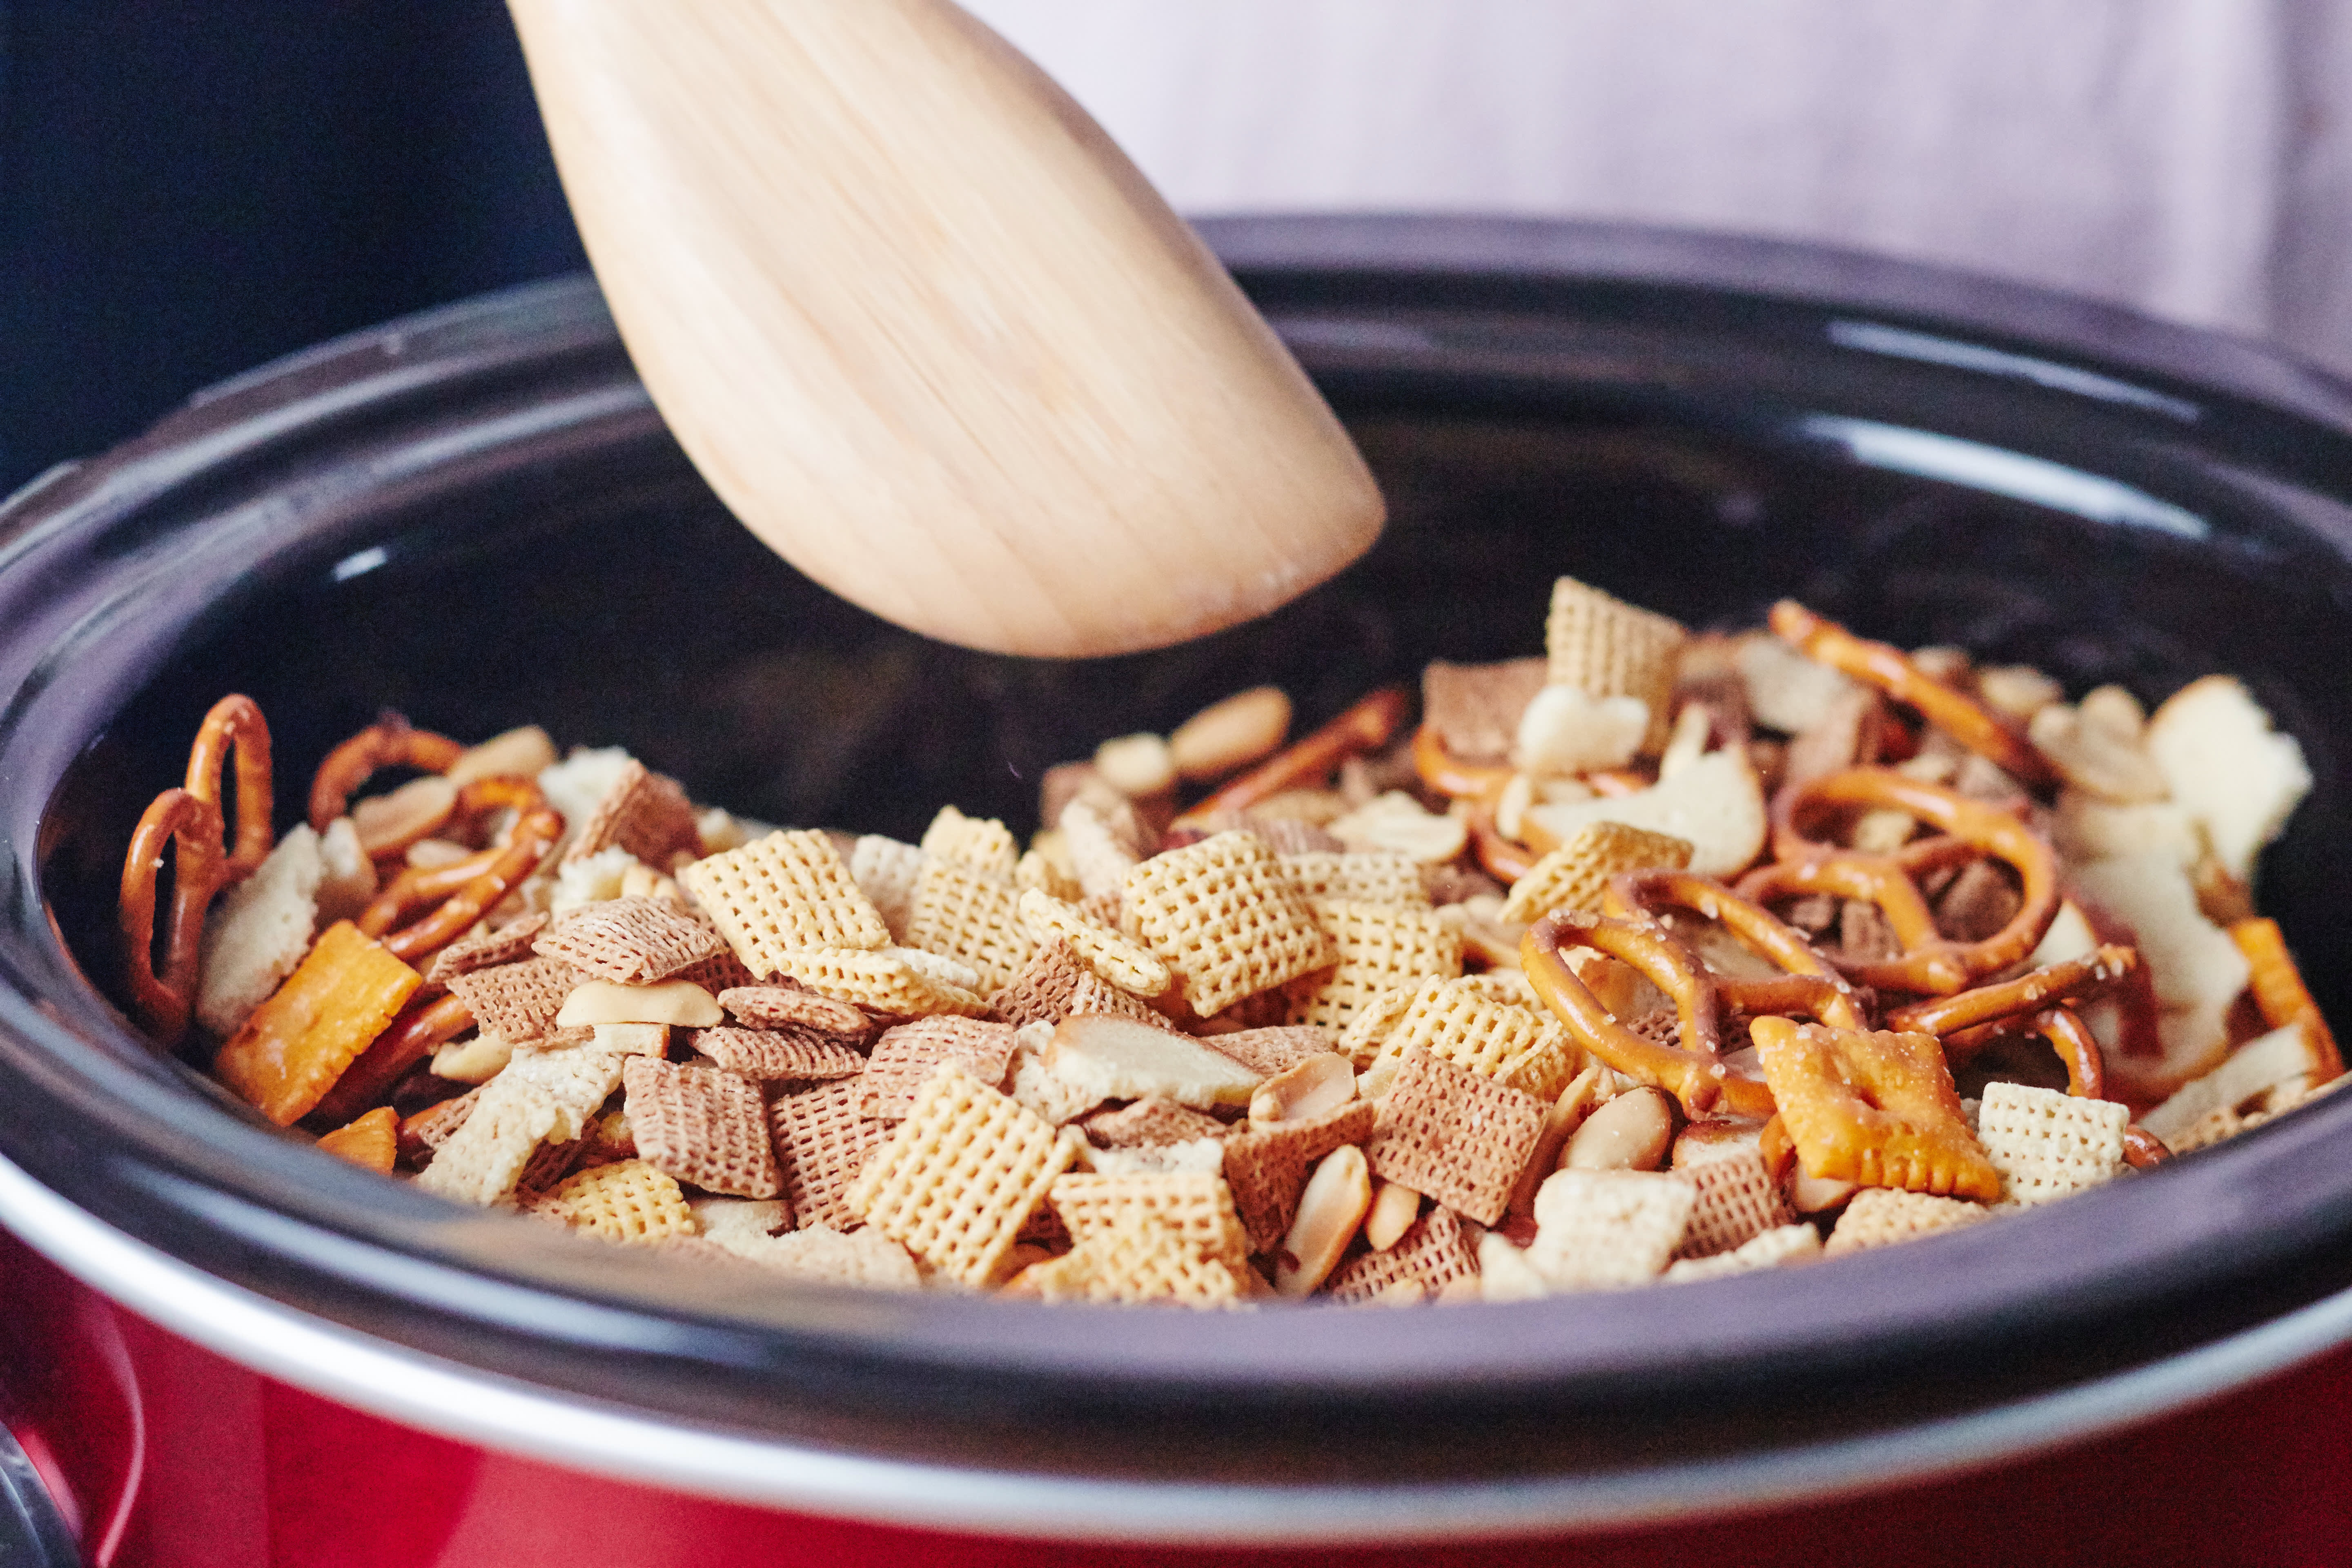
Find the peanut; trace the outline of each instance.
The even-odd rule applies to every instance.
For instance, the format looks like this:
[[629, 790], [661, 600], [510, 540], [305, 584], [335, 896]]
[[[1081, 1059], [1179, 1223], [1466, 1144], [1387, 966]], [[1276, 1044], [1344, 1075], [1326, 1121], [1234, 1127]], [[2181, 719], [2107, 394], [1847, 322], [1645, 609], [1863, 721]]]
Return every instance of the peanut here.
[[1103, 742], [1097, 749], [1093, 763], [1099, 776], [1130, 800], [1157, 796], [1173, 788], [1177, 771], [1167, 742], [1156, 734], [1137, 733]]
[[1366, 1156], [1359, 1146], [1347, 1143], [1319, 1162], [1301, 1197], [1297, 1215], [1276, 1256], [1276, 1291], [1290, 1299], [1307, 1296], [1322, 1284], [1335, 1267], [1373, 1203]]
[[537, 725], [526, 725], [503, 732], [462, 752], [445, 774], [453, 784], [459, 786], [486, 778], [509, 776], [533, 778], [558, 761], [557, 750], [548, 733]]
[[1249, 1120], [1255, 1124], [1303, 1121], [1340, 1108], [1355, 1097], [1354, 1073], [1348, 1057], [1328, 1052], [1310, 1057], [1255, 1088], [1249, 1104]]
[[1363, 1226], [1367, 1242], [1374, 1251], [1386, 1251], [1400, 1240], [1418, 1217], [1423, 1194], [1391, 1179], [1381, 1182]]
[[1240, 692], [1202, 710], [1176, 729], [1169, 742], [1174, 765], [1183, 779], [1198, 782], [1220, 778], [1273, 753], [1286, 739], [1292, 715], [1291, 701], [1279, 688], [1265, 686]]
[[671, 981], [645, 985], [626, 985], [604, 980], [590, 980], [571, 991], [554, 1020], [558, 1028], [610, 1024], [660, 1024], [691, 1027], [715, 1026], [722, 1021], [723, 1013], [709, 991], [688, 981]]
[[1674, 1128], [1670, 1100], [1656, 1088], [1643, 1086], [1612, 1099], [1590, 1113], [1567, 1143], [1559, 1169], [1654, 1171], [1670, 1147]]
[[394, 853], [436, 832], [451, 818], [457, 802], [457, 786], [440, 775], [424, 775], [382, 795], [367, 797], [353, 804], [350, 814], [363, 851], [373, 860]]

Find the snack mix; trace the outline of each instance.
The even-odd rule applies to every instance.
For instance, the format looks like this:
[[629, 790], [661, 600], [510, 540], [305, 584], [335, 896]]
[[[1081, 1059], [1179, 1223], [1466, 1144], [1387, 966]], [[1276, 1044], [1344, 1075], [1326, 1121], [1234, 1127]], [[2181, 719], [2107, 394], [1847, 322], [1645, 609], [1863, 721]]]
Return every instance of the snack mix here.
[[[2072, 701], [2041, 671], [1866, 641], [1788, 601], [1762, 632], [1701, 635], [1565, 577], [1554, 588], [1544, 658], [1425, 670], [1416, 730], [1405, 691], [1379, 690], [1297, 742], [1280, 690], [1241, 692], [1164, 736], [1127, 735], [1047, 773], [1034, 837], [944, 806], [919, 843], [740, 822], [616, 749], [557, 752], [537, 728], [465, 746], [387, 715], [320, 764], [303, 823], [273, 843], [268, 730], [253, 701], [227, 697], [205, 720], [187, 772], [142, 818], [123, 871], [124, 995], [158, 1045], [191, 1048], [261, 1114], [340, 1156], [449, 1198], [737, 1270], [882, 1289], [985, 1288], [1048, 1302], [1458, 1301], [1710, 1279], [1900, 1242], [2057, 1199], [2237, 1134], [2345, 1082], [2336, 1048], [2273, 923], [2252, 910], [2253, 864], [2311, 784], [2300, 750], [2231, 678], [2209, 675], [2149, 713], [2115, 685]], [[386, 768], [408, 782], [360, 795]]]

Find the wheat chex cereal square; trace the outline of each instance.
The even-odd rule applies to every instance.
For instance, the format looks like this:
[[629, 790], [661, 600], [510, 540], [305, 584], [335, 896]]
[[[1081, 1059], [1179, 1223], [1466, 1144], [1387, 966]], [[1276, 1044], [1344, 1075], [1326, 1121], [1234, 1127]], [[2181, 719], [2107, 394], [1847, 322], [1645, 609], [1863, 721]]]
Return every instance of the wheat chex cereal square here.
[[1118, 1109], [1097, 1111], [1084, 1118], [1079, 1125], [1096, 1150], [1144, 1148], [1192, 1142], [1203, 1139], [1223, 1139], [1229, 1132], [1226, 1124], [1205, 1113], [1181, 1105], [1162, 1095], [1150, 1095]]
[[1331, 945], [1269, 847], [1255, 835], [1232, 831], [1141, 861], [1128, 876], [1127, 904], [1150, 949], [1180, 977], [1184, 1000], [1197, 1015], [1209, 1016], [1334, 962]]
[[1333, 1053], [1338, 1048], [1329, 1032], [1312, 1025], [1284, 1025], [1245, 1029], [1200, 1037], [1198, 1043], [1267, 1078], [1276, 1077], [1312, 1057]]
[[481, 1030], [514, 1044], [536, 1039], [553, 1032], [555, 1017], [570, 993], [593, 976], [561, 959], [534, 958], [455, 974], [448, 979], [449, 992], [467, 1005]]
[[1001, 1089], [1010, 1069], [1017, 1033], [1011, 1025], [952, 1016], [936, 1016], [911, 1021], [885, 1031], [877, 1039], [863, 1071], [861, 1112], [867, 1117], [894, 1122], [910, 1113], [920, 1088], [943, 1061], [953, 1061], [976, 1079], [993, 1089]]
[[777, 1097], [769, 1109], [769, 1122], [784, 1192], [800, 1228], [824, 1226], [841, 1230], [854, 1229], [862, 1219], [845, 1202], [845, 1194], [870, 1155], [888, 1136], [889, 1127], [861, 1116], [858, 1108], [863, 1091], [856, 1079], [846, 1079]]
[[1267, 1252], [1284, 1238], [1295, 1220], [1310, 1166], [1344, 1144], [1363, 1143], [1373, 1131], [1376, 1110], [1368, 1101], [1356, 1100], [1325, 1114], [1295, 1121], [1245, 1124], [1226, 1138], [1222, 1173], [1254, 1251]]
[[532, 955], [531, 943], [550, 921], [545, 912], [530, 912], [493, 931], [478, 931], [456, 941], [435, 956], [426, 973], [427, 983], [445, 985], [453, 975], [526, 960]]
[[750, 984], [724, 989], [716, 994], [719, 1005], [735, 1022], [753, 1029], [775, 1029], [795, 1026], [852, 1047], [862, 1045], [872, 1027], [872, 1020], [856, 1006], [807, 989], [793, 982], [771, 984]]
[[749, 1079], [719, 1068], [675, 1065], [656, 1058], [633, 1057], [624, 1065], [625, 1110], [639, 1156], [676, 1179], [710, 1193], [750, 1198], [772, 1198], [782, 1188], [760, 1088]]
[[1432, 1296], [1457, 1280], [1479, 1276], [1475, 1246], [1453, 1210], [1435, 1205], [1421, 1216], [1393, 1246], [1383, 1251], [1367, 1251], [1342, 1266], [1325, 1287], [1333, 1300], [1345, 1302], [1369, 1302], [1399, 1282], [1412, 1282]]
[[1979, 1108], [1978, 1139], [2002, 1178], [2004, 1198], [2024, 1205], [2038, 1205], [2110, 1181], [2126, 1168], [2124, 1139], [2131, 1118], [2128, 1107], [2114, 1101], [2086, 1099], [2017, 1083], [1998, 1081], [1988, 1084]]
[[1520, 1170], [1540, 1135], [1546, 1107], [1533, 1097], [1436, 1057], [1418, 1044], [1406, 1050], [1366, 1147], [1373, 1175], [1402, 1184], [1487, 1226], [1500, 1220]]
[[1035, 944], [1020, 917], [1017, 894], [1008, 880], [999, 880], [951, 860], [927, 856], [907, 928], [907, 946], [952, 958], [977, 971], [982, 994], [1007, 986], [1019, 977]]
[[1040, 943], [1019, 976], [1012, 984], [990, 995], [988, 1005], [1000, 1018], [1016, 1027], [1036, 1023], [1058, 1023], [1062, 1018], [1079, 1014], [1104, 1014], [1165, 1027], [1166, 1019], [1140, 999], [1103, 981], [1058, 942]]
[[1839, 1218], [1823, 1249], [1831, 1256], [1896, 1243], [1978, 1223], [1991, 1216], [1991, 1209], [1980, 1204], [1897, 1189], [1867, 1186], [1856, 1194]]
[[667, 872], [677, 854], [698, 855], [700, 840], [696, 814], [683, 789], [672, 779], [653, 773], [635, 759], [626, 763], [565, 853], [566, 861], [579, 860], [608, 847], [622, 847], [636, 859], [657, 871]]
[[537, 937], [530, 949], [541, 957], [563, 960], [596, 977], [625, 984], [646, 984], [666, 980], [725, 949], [718, 934], [662, 900], [638, 896], [590, 903], [567, 914]]
[[1695, 847], [1686, 839], [1614, 822], [1595, 822], [1578, 828], [1559, 847], [1545, 855], [1511, 886], [1501, 913], [1502, 920], [1517, 924], [1530, 923], [1557, 909], [1599, 912], [1609, 879], [1624, 873], [1656, 868], [1682, 869], [1688, 867]]
[[1563, 576], [1556, 580], [1547, 625], [1548, 683], [1575, 686], [1595, 700], [1625, 695], [1641, 699], [1649, 705], [1650, 729], [1643, 749], [1652, 752], [1663, 747], [1672, 718], [1672, 700], [1681, 652], [1689, 634], [1672, 618], [1629, 605], [1591, 585]]
[[760, 1029], [730, 1026], [696, 1029], [688, 1038], [692, 1047], [728, 1070], [761, 1086], [793, 1081], [810, 1082], [856, 1077], [865, 1070], [867, 1058], [841, 1042], [841, 1037], [798, 1026]]
[[1676, 1171], [1690, 1181], [1696, 1194], [1678, 1256], [1696, 1258], [1730, 1252], [1761, 1235], [1790, 1224], [1794, 1217], [1759, 1153], [1745, 1150]]
[[[1330, 899], [1429, 909], [1430, 900], [1420, 866], [1408, 857], [1392, 850], [1281, 852], [1281, 863], [1301, 895], [1309, 899]], [[1277, 836], [1265, 827], [1253, 828], [1273, 847]]]
[[752, 974], [763, 978], [778, 973], [784, 954], [807, 950], [878, 950], [890, 945], [890, 933], [880, 914], [850, 877], [827, 835], [818, 830], [781, 831], [683, 868], [677, 876]]
[[996, 881], [1011, 882], [1020, 857], [1017, 841], [1002, 820], [968, 817], [950, 805], [938, 812], [920, 840], [919, 852], [929, 859], [950, 861]]
[[427, 1107], [401, 1121], [398, 1134], [401, 1155], [414, 1163], [421, 1164], [454, 1134], [471, 1112], [483, 1092], [478, 1086], [462, 1094]]
[[525, 1205], [523, 1211], [617, 1243], [643, 1245], [694, 1236], [698, 1227], [677, 1181], [645, 1161], [630, 1160], [597, 1166], [576, 1173]]
[[1640, 1283], [1661, 1274], [1683, 1241], [1696, 1199], [1696, 1184], [1683, 1173], [1564, 1170], [1547, 1177], [1536, 1198], [1537, 1236], [1526, 1258], [1550, 1284], [1572, 1288]]
[[1486, 665], [1456, 665], [1436, 660], [1425, 666], [1423, 679], [1424, 721], [1433, 729], [1446, 753], [1465, 763], [1502, 763], [1509, 758], [1524, 710], [1550, 678], [1546, 658], [1523, 658]]
[[1118, 1174], [1071, 1173], [1056, 1177], [1048, 1196], [1074, 1240], [1080, 1243], [1147, 1215], [1171, 1227], [1188, 1245], [1207, 1257], [1221, 1258], [1237, 1268], [1245, 1266], [1250, 1247], [1224, 1180], [1210, 1172]]
[[1164, 963], [1145, 946], [1072, 904], [1031, 889], [1019, 894], [1018, 911], [1026, 929], [1037, 943], [1061, 942], [1074, 957], [1107, 983], [1139, 997], [1156, 996], [1166, 990], [1171, 975]]
[[1007, 1096], [989, 1088], [950, 1064], [925, 1082], [910, 1112], [893, 1137], [870, 1157], [846, 1196], [851, 1209], [943, 1274], [974, 1286], [989, 1282], [1055, 1177], [1070, 1164], [1082, 1140], [1066, 1136]]
[[1460, 934], [1439, 919], [1436, 910], [1348, 899], [1320, 899], [1309, 902], [1314, 918], [1331, 941], [1338, 959], [1328, 975], [1296, 995], [1292, 1011], [1295, 1021], [1339, 1031], [1390, 990], [1428, 979], [1458, 977], [1463, 965]]

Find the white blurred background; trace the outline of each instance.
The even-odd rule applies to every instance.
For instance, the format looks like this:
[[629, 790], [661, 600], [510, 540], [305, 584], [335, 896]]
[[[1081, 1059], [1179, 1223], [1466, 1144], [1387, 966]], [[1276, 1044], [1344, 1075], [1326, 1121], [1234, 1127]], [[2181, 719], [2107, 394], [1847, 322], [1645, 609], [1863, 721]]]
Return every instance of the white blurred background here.
[[963, 0], [1064, 83], [1184, 212], [1444, 209], [1605, 218], [1826, 240], [2074, 290], [2181, 321], [2273, 339], [2340, 371], [2352, 372], [2352, 6], [2336, 0]]

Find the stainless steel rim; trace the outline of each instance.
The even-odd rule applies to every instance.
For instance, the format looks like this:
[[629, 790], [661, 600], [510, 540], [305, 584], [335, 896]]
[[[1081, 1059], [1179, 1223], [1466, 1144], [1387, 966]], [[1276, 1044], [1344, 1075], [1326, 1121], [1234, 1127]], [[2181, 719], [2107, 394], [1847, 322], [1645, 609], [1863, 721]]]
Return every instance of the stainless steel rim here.
[[565, 1467], [691, 1494], [891, 1525], [1055, 1540], [1206, 1545], [1394, 1543], [1661, 1524], [1861, 1494], [2023, 1458], [2210, 1399], [2352, 1340], [2352, 1290], [2334, 1296], [2259, 1327], [2167, 1361], [2080, 1386], [1900, 1431], [1622, 1473], [1378, 1488], [1168, 1484], [953, 1468], [689, 1426], [555, 1393], [373, 1341], [206, 1275], [96, 1220], [0, 1158], [0, 1222], [82, 1282], [173, 1332], [263, 1374], [415, 1428]]

